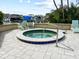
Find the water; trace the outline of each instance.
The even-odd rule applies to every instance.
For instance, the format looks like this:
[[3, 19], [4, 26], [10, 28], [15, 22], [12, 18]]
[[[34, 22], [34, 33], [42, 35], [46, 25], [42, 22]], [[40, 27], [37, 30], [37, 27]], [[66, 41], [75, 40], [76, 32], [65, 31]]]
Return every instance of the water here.
[[55, 36], [57, 34], [55, 32], [47, 30], [33, 30], [25, 32], [22, 34], [27, 37], [36, 38], [47, 38]]

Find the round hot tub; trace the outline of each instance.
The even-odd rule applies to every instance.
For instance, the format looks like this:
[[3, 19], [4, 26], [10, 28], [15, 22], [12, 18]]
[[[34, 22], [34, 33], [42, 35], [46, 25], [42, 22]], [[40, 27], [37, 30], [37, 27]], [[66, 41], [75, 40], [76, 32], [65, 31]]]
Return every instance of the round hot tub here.
[[[22, 41], [35, 44], [44, 44], [49, 43], [56, 42], [56, 38], [57, 34], [56, 30], [50, 29], [30, 29], [22, 31], [21, 31], [17, 34], [17, 38], [21, 40]], [[64, 36], [63, 32], [61, 31], [59, 31], [58, 34], [58, 42], [60, 39], [61, 41]]]
[[55, 36], [57, 33], [53, 31], [47, 30], [31, 30], [29, 31], [25, 31], [23, 34], [24, 36], [32, 38], [42, 38], [40, 39], [45, 38], [49, 38]]

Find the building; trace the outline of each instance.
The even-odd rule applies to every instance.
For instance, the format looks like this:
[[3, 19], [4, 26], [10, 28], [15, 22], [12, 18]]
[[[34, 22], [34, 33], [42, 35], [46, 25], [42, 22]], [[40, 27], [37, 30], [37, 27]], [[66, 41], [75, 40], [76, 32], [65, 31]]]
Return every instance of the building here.
[[44, 19], [44, 16], [40, 15], [35, 15], [33, 18], [33, 19], [35, 22], [36, 23], [43, 23]]
[[14, 14], [4, 14], [4, 22], [22, 22], [22, 15]]
[[23, 20], [23, 16], [22, 15], [12, 14], [10, 17], [10, 21], [12, 22], [16, 22], [21, 23]]

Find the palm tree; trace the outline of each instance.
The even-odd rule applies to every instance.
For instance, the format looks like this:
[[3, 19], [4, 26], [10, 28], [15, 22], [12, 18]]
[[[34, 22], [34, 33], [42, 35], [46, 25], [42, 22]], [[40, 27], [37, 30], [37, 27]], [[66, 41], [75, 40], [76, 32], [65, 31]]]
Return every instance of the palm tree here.
[[61, 0], [61, 5], [62, 13], [63, 19], [61, 20], [65, 21], [64, 16], [64, 9], [63, 4], [63, 0]]
[[57, 10], [58, 10], [58, 8], [56, 4], [55, 0], [53, 0], [53, 2]]
[[79, 0], [76, 0], [76, 6], [78, 6], [79, 4]]
[[67, 5], [69, 10], [69, 0], [67, 0]]
[[61, 0], [61, 6], [63, 9], [63, 0]]

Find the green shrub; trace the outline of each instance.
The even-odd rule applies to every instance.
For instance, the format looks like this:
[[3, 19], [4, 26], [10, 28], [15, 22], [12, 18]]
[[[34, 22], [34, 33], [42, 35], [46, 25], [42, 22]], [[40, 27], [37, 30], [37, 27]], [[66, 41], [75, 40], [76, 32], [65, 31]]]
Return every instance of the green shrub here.
[[3, 19], [4, 15], [0, 10], [0, 25], [3, 24]]

